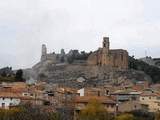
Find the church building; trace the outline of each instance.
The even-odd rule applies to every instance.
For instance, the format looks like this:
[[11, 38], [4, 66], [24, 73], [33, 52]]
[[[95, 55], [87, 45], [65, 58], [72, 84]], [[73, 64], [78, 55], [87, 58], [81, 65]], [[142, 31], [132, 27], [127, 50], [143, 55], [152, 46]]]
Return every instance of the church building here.
[[100, 48], [96, 51], [91, 54], [88, 58], [87, 62], [90, 66], [91, 65], [106, 66], [114, 68], [124, 69], [128, 69], [128, 52], [126, 50], [120, 49], [110, 49], [110, 46], [109, 37], [104, 37], [103, 39], [102, 48]]

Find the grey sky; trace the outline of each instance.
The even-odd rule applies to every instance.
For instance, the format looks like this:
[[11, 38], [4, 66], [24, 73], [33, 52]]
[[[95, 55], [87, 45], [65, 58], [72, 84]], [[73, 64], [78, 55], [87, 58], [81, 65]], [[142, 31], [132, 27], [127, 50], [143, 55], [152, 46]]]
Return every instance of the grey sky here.
[[41, 44], [45, 43], [48, 48], [49, 53], [53, 51], [59, 52], [62, 47], [67, 51], [70, 49], [75, 49], [84, 50], [88, 51], [97, 49], [101, 44], [103, 36], [109, 36], [111, 43], [111, 48], [120, 48], [127, 49], [131, 55], [135, 55], [137, 57], [144, 57], [145, 53], [145, 49], [149, 55], [155, 57], [160, 57], [160, 12], [159, 14], [160, 8], [160, 0], [0, 0], [0, 56], [1, 54], [0, 63], [0, 67], [10, 65], [16, 68], [24, 68], [32, 66], [39, 61], [41, 52]]

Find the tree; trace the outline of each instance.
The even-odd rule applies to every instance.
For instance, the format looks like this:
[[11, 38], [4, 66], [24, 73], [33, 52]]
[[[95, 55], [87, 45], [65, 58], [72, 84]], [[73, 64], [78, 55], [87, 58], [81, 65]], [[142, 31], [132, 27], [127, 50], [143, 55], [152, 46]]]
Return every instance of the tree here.
[[63, 63], [65, 62], [65, 59], [63, 55], [60, 59], [60, 62]]
[[23, 76], [23, 72], [20, 68], [19, 70], [17, 70], [15, 77], [16, 81], [24, 81]]
[[134, 120], [156, 120], [154, 119], [155, 115], [155, 114], [147, 111], [145, 110], [136, 110], [129, 113], [132, 114], [136, 119]]
[[1, 75], [2, 77], [6, 77], [7, 75], [5, 71], [3, 71]]
[[109, 115], [107, 111], [101, 103], [96, 99], [91, 99], [87, 106], [86, 107], [86, 108], [81, 111], [79, 116], [80, 120], [109, 120]]
[[158, 83], [159, 82], [160, 84], [160, 68], [159, 68], [155, 66], [150, 65], [144, 62], [134, 58], [135, 57], [129, 57], [129, 68], [132, 69], [139, 70], [144, 72], [152, 78], [152, 82], [154, 83]]
[[74, 56], [71, 55], [67, 57], [67, 61], [70, 65], [71, 64], [74, 62]]
[[25, 106], [20, 106], [16, 108], [12, 108], [8, 110], [2, 109], [0, 109], [0, 120], [60, 120], [60, 115], [58, 113], [50, 112], [45, 111], [40, 108], [41, 107], [36, 106], [32, 107], [31, 105], [23, 105]]
[[135, 117], [131, 114], [122, 114], [118, 116], [114, 119], [117, 120], [135, 120]]
[[160, 111], [158, 111], [155, 115], [155, 120], [160, 120]]

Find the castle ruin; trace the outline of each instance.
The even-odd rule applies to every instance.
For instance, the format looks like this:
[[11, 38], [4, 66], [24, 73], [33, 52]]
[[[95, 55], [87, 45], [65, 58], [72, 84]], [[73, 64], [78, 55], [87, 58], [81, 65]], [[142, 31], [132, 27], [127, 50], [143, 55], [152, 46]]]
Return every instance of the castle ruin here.
[[124, 69], [128, 69], [128, 52], [126, 50], [120, 49], [110, 49], [110, 44], [109, 37], [104, 37], [103, 40], [102, 44], [102, 48], [99, 48], [98, 50], [91, 53], [87, 53], [83, 52], [83, 57], [85, 54], [85, 60], [82, 56], [82, 51], [80, 54], [78, 50], [72, 50], [68, 53], [66, 54], [64, 50], [65, 49], [62, 49], [60, 54], [50, 53], [48, 55], [47, 50], [47, 49], [46, 45], [42, 45], [42, 49], [41, 62], [49, 61], [55, 64], [62, 63], [68, 63], [67, 58], [72, 57], [73, 59], [73, 63], [75, 62], [80, 64], [84, 63], [82, 64], [97, 66], [104, 66], [113, 68]]

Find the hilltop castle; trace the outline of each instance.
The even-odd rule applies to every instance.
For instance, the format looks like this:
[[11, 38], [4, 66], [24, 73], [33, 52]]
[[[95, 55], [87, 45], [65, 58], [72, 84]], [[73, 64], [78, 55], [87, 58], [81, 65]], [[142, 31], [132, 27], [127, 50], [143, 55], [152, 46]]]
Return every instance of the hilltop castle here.
[[68, 64], [68, 58], [72, 58], [72, 63], [76, 63], [90, 65], [99, 66], [114, 67], [112, 68], [127, 69], [128, 67], [128, 52], [126, 50], [118, 49], [113, 49], [115, 50], [110, 49], [110, 46], [109, 37], [104, 37], [103, 39], [102, 48], [99, 48], [98, 50], [91, 53], [89, 53], [81, 52], [80, 54], [78, 50], [72, 50], [68, 53], [66, 54], [64, 50], [65, 49], [62, 49], [60, 54], [55, 54], [54, 52], [49, 54], [48, 55], [46, 45], [42, 45], [42, 49], [41, 62], [48, 61], [49, 61], [55, 64], [64, 63]]

